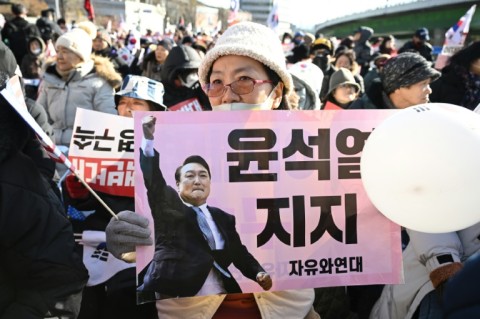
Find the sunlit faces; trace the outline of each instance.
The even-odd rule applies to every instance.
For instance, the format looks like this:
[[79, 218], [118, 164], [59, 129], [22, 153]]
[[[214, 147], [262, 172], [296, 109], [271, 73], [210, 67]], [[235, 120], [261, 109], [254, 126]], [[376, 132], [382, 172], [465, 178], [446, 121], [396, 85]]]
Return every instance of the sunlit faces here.
[[342, 104], [347, 104], [351, 102], [356, 99], [358, 93], [356, 92], [358, 91], [357, 87], [351, 84], [347, 83], [343, 83], [338, 86], [337, 87], [334, 91], [333, 96], [335, 100]]
[[62, 46], [58, 46], [57, 51], [56, 62], [57, 60], [57, 67], [59, 71], [67, 72], [67, 71], [71, 70], [80, 63], [82, 62], [82, 59], [72, 51]]
[[206, 168], [200, 164], [196, 163], [190, 163], [185, 165], [181, 168], [180, 175], [180, 180], [177, 185], [179, 194], [183, 201], [190, 204], [195, 206], [199, 206], [205, 204], [208, 197], [210, 193], [210, 184], [211, 182], [210, 177]]
[[163, 64], [167, 57], [169, 53], [169, 51], [162, 46], [160, 45], [159, 44], [155, 50], [155, 58], [158, 63]]
[[136, 111], [150, 111], [151, 109], [149, 104], [147, 101], [130, 97], [122, 96], [119, 100], [117, 107], [118, 114], [121, 116], [129, 117], [133, 117], [133, 112]]
[[392, 100], [397, 108], [401, 108], [401, 109], [415, 105], [427, 103], [429, 100], [429, 96], [432, 92], [430, 87], [431, 79], [426, 79], [426, 80], [419, 82], [408, 87], [402, 87], [398, 89], [393, 93], [394, 97]]
[[352, 65], [350, 59], [345, 55], [342, 55], [338, 56], [335, 62], [335, 66], [338, 68], [342, 68], [342, 67], [350, 70], [352, 67]]
[[94, 39], [92, 45], [94, 51], [101, 51], [107, 48], [108, 47], [108, 43], [101, 38], [102, 37], [98, 37]]
[[[227, 55], [219, 58], [213, 63], [212, 70], [209, 80], [210, 83], [214, 83], [226, 85], [230, 84], [235, 81], [248, 78], [255, 80], [269, 80], [268, 76], [263, 64], [251, 58], [245, 56]], [[273, 87], [273, 83], [257, 83], [254, 88], [253, 91], [247, 94], [238, 95], [233, 92], [229, 86], [222, 95], [214, 97], [209, 97], [210, 102], [213, 107], [226, 103], [238, 103], [257, 104], [265, 102], [272, 91]], [[271, 100], [270, 109], [277, 108], [282, 96], [283, 85], [280, 85], [275, 88], [274, 96]]]

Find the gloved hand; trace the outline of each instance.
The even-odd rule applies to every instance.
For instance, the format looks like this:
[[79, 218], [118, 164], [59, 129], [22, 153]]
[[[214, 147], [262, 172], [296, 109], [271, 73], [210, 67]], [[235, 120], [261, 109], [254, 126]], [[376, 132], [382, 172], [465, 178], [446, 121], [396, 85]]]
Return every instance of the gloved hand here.
[[257, 274], [256, 279], [257, 283], [265, 290], [267, 291], [268, 290], [272, 287], [272, 280], [269, 274], [265, 272], [261, 272]]
[[136, 246], [145, 245], [153, 245], [153, 241], [151, 237], [151, 230], [148, 228], [149, 220], [142, 216], [131, 211], [123, 211], [117, 214], [118, 219], [112, 218], [106, 228], [106, 238], [108, 251], [118, 259], [122, 259], [123, 254], [134, 252]]
[[75, 199], [85, 199], [89, 196], [89, 192], [87, 188], [80, 182], [74, 174], [73, 174], [66, 176], [65, 182], [66, 188], [70, 198]]

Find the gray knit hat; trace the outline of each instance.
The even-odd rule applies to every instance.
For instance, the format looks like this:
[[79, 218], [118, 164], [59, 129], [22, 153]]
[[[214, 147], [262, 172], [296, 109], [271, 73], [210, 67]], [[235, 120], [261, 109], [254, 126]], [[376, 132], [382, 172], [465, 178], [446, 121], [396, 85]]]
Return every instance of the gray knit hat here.
[[285, 57], [279, 37], [270, 29], [260, 24], [251, 22], [241, 22], [228, 28], [216, 42], [214, 47], [208, 51], [199, 68], [199, 81], [203, 85], [209, 82], [208, 75], [211, 70], [213, 64], [219, 57], [229, 55], [235, 55], [246, 56], [258, 61], [265, 65], [278, 74], [286, 89], [287, 95], [293, 90], [293, 84], [291, 76], [286, 67]]
[[434, 69], [426, 59], [417, 53], [406, 52], [398, 55], [390, 59], [385, 63], [383, 71], [380, 75], [385, 93], [389, 94], [402, 87], [407, 87], [430, 78], [433, 82], [440, 77], [441, 73]]
[[345, 68], [340, 68], [332, 74], [329, 83], [329, 90], [327, 95], [330, 95], [336, 88], [342, 84], [349, 84], [355, 87], [357, 94], [360, 90], [360, 85], [356, 82], [354, 77], [351, 71]]

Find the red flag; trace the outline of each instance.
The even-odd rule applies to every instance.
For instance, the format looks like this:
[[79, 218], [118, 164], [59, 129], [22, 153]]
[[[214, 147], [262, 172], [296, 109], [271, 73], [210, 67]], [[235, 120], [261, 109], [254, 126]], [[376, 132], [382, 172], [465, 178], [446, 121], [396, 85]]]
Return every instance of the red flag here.
[[84, 4], [84, 8], [87, 12], [88, 14], [88, 19], [91, 21], [93, 21], [95, 17], [93, 5], [92, 6], [91, 0], [85, 0]]

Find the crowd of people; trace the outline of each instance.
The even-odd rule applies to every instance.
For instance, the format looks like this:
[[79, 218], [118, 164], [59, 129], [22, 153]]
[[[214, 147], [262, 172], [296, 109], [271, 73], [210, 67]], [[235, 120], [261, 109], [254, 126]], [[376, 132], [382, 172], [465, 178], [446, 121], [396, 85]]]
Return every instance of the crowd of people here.
[[[100, 197], [118, 214], [115, 220], [74, 175], [69, 175], [63, 165], [50, 160], [34, 138], [32, 132], [0, 96], [0, 230], [0, 245], [6, 253], [0, 272], [0, 318], [254, 318], [428, 318], [454, 318], [458, 311], [473, 311], [457, 300], [457, 307], [449, 304], [451, 292], [460, 280], [468, 281], [462, 270], [464, 264], [479, 251], [480, 223], [453, 233], [427, 234], [403, 228], [405, 284], [360, 286], [270, 291], [271, 277], [244, 248], [235, 232], [224, 235], [218, 229], [234, 225], [234, 217], [214, 207], [207, 206], [208, 194], [200, 199], [192, 197], [189, 188], [193, 182], [210, 189], [210, 168], [202, 157], [187, 158], [180, 166], [177, 183], [181, 189], [175, 199], [165, 205], [161, 199], [172, 188], [161, 183], [158, 152], [142, 148], [142, 172], [148, 164], [160, 181], [145, 180], [146, 186], [153, 189], [149, 199], [155, 221], [166, 222], [202, 212], [211, 218], [219, 211], [232, 219], [227, 222], [211, 221], [214, 234], [220, 241], [209, 246], [174, 246], [184, 254], [201, 261], [202, 281], [190, 286], [178, 286], [168, 290], [155, 290], [158, 282], [148, 280], [141, 285], [149, 292], [174, 297], [138, 305], [135, 264], [125, 258], [136, 246], [155, 245], [157, 251], [164, 250], [164, 242], [154, 241], [146, 219], [134, 212], [134, 198], [99, 193]], [[472, 110], [480, 104], [480, 42], [470, 43], [452, 56], [442, 70], [435, 70], [428, 29], [422, 27], [398, 50], [393, 35], [374, 38], [374, 29], [364, 26], [342, 39], [300, 32], [279, 36], [267, 27], [251, 22], [238, 23], [215, 35], [195, 34], [180, 25], [173, 35], [149, 31], [143, 36], [131, 30], [122, 34], [84, 20], [69, 29], [63, 20], [54, 21], [52, 9], [45, 9], [35, 25], [27, 22], [25, 5], [12, 4], [14, 18], [6, 22], [1, 32], [0, 53], [0, 84], [3, 89], [11, 76], [20, 75], [27, 106], [47, 134], [68, 154], [77, 109], [81, 108], [128, 117], [136, 111], [183, 111], [197, 105], [196, 111], [400, 109], [431, 102], [451, 103]], [[74, 234], [95, 230], [103, 234], [105, 249], [118, 266], [100, 282], [89, 277], [96, 266], [82, 263], [83, 246], [74, 241]], [[229, 274], [219, 270], [210, 252], [235, 245], [238, 253], [234, 258], [223, 258], [221, 266], [233, 264], [266, 291], [242, 294]], [[146, 143], [153, 140], [154, 119], [146, 119], [141, 133]], [[208, 236], [200, 228], [189, 229], [186, 235], [202, 239]], [[144, 269], [148, 273], [157, 272], [155, 281], [162, 277], [160, 266]], [[173, 228], [168, 229], [162, 238], [168, 241]], [[203, 292], [211, 286], [216, 288], [208, 297]], [[193, 179], [184, 172], [188, 169], [199, 176]], [[79, 216], [78, 211], [95, 211], [87, 216]]]

